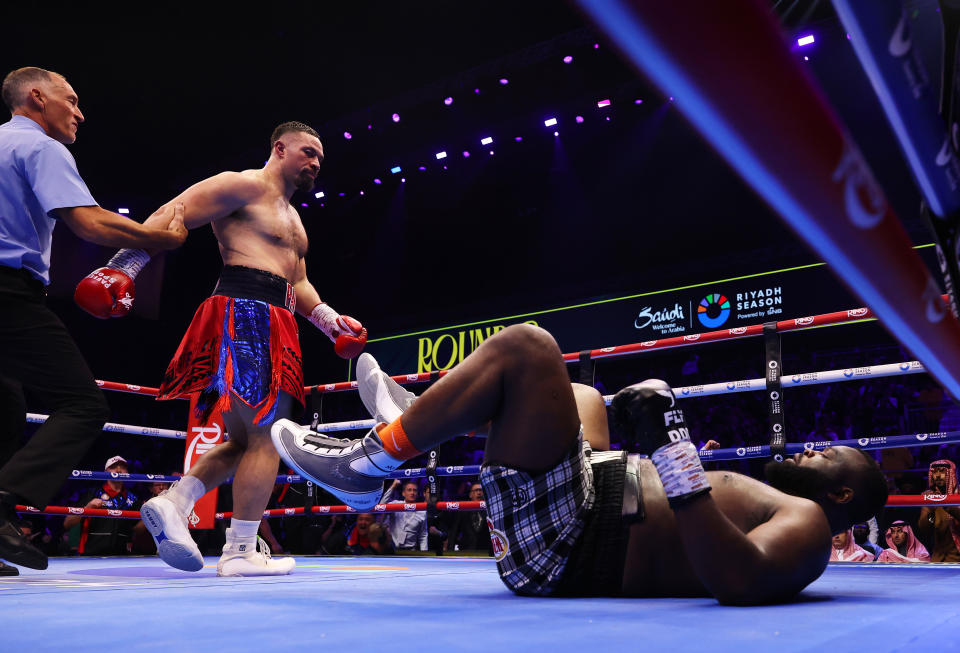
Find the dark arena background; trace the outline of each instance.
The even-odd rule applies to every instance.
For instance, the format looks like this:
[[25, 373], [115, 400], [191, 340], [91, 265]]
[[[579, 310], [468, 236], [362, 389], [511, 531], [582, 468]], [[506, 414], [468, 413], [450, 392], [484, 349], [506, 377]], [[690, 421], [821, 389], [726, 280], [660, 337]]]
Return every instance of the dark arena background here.
[[[552, 332], [570, 360], [571, 379], [593, 385], [604, 395], [651, 376], [688, 389], [763, 378], [768, 359], [761, 338], [726, 340], [577, 362], [579, 352], [857, 309], [865, 305], [698, 134], [679, 111], [686, 97], [658, 89], [631, 66], [605, 34], [573, 2], [316, 2], [277, 0], [268, 4], [174, 3], [5, 8], [2, 69], [36, 65], [64, 74], [77, 92], [85, 120], [70, 151], [99, 205], [140, 221], [193, 183], [225, 170], [260, 168], [269, 154], [269, 133], [282, 121], [301, 120], [319, 131], [325, 155], [315, 190], [293, 196], [309, 239], [307, 274], [325, 301], [362, 321], [371, 336], [368, 348], [392, 376], [448, 370], [500, 327], [531, 320]], [[956, 567], [836, 564], [794, 604], [737, 611], [702, 599], [659, 601], [514, 599], [498, 580], [491, 560], [457, 559], [447, 550], [444, 561], [382, 557], [377, 566], [347, 558], [304, 558], [289, 582], [223, 584], [206, 568], [201, 589], [155, 558], [75, 559], [44, 581], [42, 573], [0, 582], [0, 603], [8, 625], [23, 619], [13, 642], [41, 650], [65, 646], [201, 647], [323, 645], [364, 650], [437, 644], [464, 650], [549, 646], [578, 651], [596, 641], [638, 642], [641, 619], [654, 647], [681, 650], [803, 650], [856, 643], [881, 652], [927, 645], [960, 648]], [[931, 376], [870, 372], [918, 358], [875, 320], [835, 320], [781, 335], [784, 431], [787, 443], [960, 432], [960, 410]], [[97, 379], [156, 387], [198, 305], [212, 292], [222, 265], [211, 228], [193, 230], [182, 248], [155, 258], [138, 278], [135, 308], [125, 319], [98, 321], [73, 304], [76, 282], [111, 258], [113, 250], [84, 242], [60, 224], [55, 231], [48, 302], [78, 343]], [[856, 142], [924, 263], [940, 279], [918, 188], [869, 81], [829, 0], [769, 0], [785, 36]], [[733, 452], [769, 444], [769, 404], [764, 392], [719, 393], [683, 403], [697, 447], [712, 439]], [[100, 472], [107, 457], [122, 455], [134, 474], [172, 474], [183, 470], [183, 440], [105, 432], [77, 468]], [[927, 489], [927, 466], [939, 457], [960, 460], [956, 436], [939, 446], [876, 450], [893, 495], [918, 495]], [[185, 429], [187, 403], [108, 391], [112, 423]], [[312, 386], [354, 380], [353, 364], [336, 357], [328, 338], [298, 317], [306, 383]], [[942, 36], [937, 0], [905, 0], [914, 40], [932, 79], [939, 79]], [[320, 554], [331, 516], [272, 519], [273, 532], [288, 553]], [[312, 392], [301, 423], [367, 419], [355, 392]], [[52, 555], [76, 555], [61, 517], [31, 516], [31, 525]], [[440, 466], [480, 464], [483, 437], [454, 440], [439, 447]], [[880, 537], [894, 520], [917, 521], [921, 508], [888, 506], [878, 518]], [[56, 505], [73, 507], [98, 482], [66, 481]], [[110, 615], [127, 601], [137, 606], [130, 621], [117, 615], [118, 634], [103, 634], [100, 599]], [[789, 376], [827, 371], [855, 381], [788, 385]], [[707, 464], [762, 477], [763, 457]], [[464, 477], [441, 478], [441, 500], [466, 500]], [[201, 535], [205, 555], [216, 556], [223, 542], [222, 525]], [[709, 643], [673, 639], [697, 621]], [[260, 615], [259, 598], [272, 603], [260, 617], [238, 620], [231, 606]], [[269, 508], [292, 505], [281, 482]], [[632, 448], [628, 434], [611, 432], [613, 448]], [[230, 488], [220, 488], [218, 510], [230, 511]], [[28, 412], [50, 412], [28, 392]], [[303, 611], [323, 606], [307, 630]], [[65, 613], [92, 611], [89, 622]], [[96, 600], [78, 590], [102, 588]], [[369, 628], [381, 641], [358, 639]], [[146, 498], [148, 484], [129, 484]], [[341, 503], [321, 494], [317, 505]]]

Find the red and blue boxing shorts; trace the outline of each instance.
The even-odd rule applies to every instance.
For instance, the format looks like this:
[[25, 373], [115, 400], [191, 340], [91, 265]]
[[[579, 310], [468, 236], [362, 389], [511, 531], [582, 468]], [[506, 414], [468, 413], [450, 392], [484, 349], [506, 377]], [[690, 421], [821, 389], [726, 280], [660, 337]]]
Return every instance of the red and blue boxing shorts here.
[[254, 424], [267, 425], [284, 415], [277, 415], [278, 397], [282, 390], [304, 406], [302, 359], [295, 316], [295, 293], [285, 279], [269, 272], [238, 266], [225, 266], [214, 293], [200, 305], [165, 373], [158, 399], [165, 400], [197, 394], [196, 411], [202, 422], [216, 409], [230, 411], [231, 397], [237, 398], [256, 410]]

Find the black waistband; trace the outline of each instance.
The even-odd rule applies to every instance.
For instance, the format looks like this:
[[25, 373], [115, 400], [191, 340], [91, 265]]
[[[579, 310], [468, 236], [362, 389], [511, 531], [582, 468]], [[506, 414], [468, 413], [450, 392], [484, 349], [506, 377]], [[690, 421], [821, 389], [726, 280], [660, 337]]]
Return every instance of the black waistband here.
[[295, 295], [292, 287], [284, 278], [267, 271], [241, 266], [228, 265], [224, 267], [217, 285], [212, 294], [247, 299], [263, 301], [277, 306], [286, 308], [292, 312], [295, 310]]
[[629, 532], [629, 522], [622, 517], [623, 496], [626, 470], [626, 456], [591, 465], [594, 477], [595, 503], [585, 520], [584, 530], [571, 551], [561, 583], [556, 593], [559, 596], [620, 596]]

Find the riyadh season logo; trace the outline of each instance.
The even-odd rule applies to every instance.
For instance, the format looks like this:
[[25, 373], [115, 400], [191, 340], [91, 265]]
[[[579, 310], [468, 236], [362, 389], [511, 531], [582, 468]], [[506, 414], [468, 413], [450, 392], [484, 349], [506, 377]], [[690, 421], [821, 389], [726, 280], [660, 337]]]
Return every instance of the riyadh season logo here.
[[718, 293], [714, 293], [708, 295], [701, 300], [697, 308], [697, 318], [704, 327], [713, 329], [719, 327], [725, 323], [729, 317], [730, 313], [730, 302], [726, 297]]

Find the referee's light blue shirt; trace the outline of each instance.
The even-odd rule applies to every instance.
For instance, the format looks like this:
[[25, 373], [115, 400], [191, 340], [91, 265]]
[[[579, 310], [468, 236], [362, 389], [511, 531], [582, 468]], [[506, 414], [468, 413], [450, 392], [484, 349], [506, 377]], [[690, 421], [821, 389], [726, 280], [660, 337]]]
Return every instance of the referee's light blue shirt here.
[[0, 125], [0, 265], [17, 269], [24, 269], [47, 286], [50, 282], [49, 272], [52, 236], [55, 220], [54, 209], [97, 205], [78, 171], [73, 157], [64, 145], [48, 136], [40, 125], [25, 116], [15, 115], [10, 121]]

